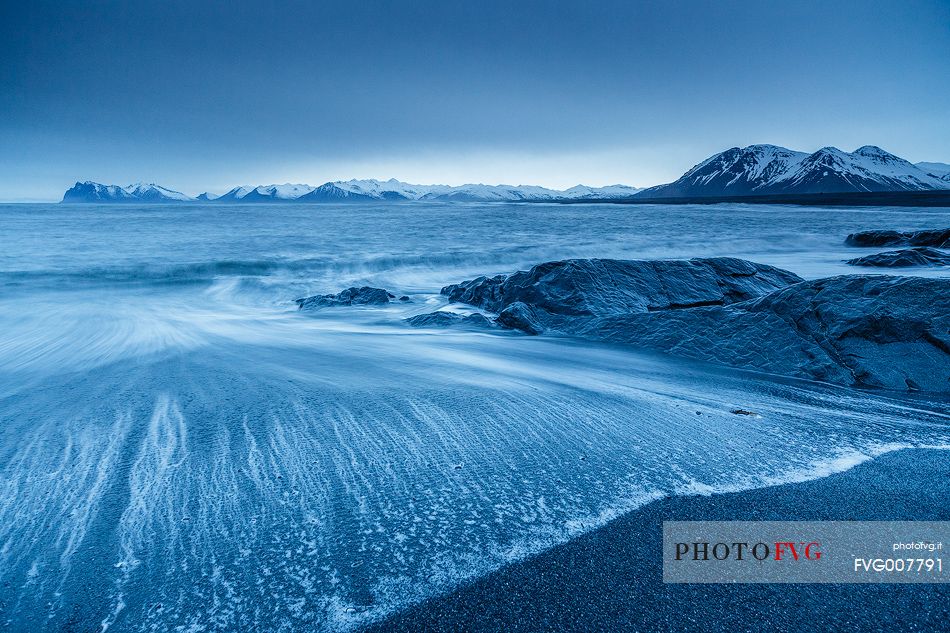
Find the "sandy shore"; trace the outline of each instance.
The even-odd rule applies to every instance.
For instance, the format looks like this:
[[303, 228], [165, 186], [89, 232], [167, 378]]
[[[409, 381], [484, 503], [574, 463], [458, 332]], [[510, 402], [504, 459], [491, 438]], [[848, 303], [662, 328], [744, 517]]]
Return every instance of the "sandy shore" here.
[[488, 575], [445, 596], [430, 599], [368, 629], [378, 631], [950, 631], [950, 585], [666, 585], [662, 582], [661, 529], [663, 520], [950, 520], [950, 450], [905, 450], [886, 455], [839, 474], [809, 482], [706, 497], [682, 497], [662, 499], [630, 513], [589, 534]]

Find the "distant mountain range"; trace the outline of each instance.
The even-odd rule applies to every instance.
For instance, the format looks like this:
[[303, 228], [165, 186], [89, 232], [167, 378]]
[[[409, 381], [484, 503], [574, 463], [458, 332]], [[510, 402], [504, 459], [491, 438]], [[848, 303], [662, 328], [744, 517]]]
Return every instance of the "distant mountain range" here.
[[535, 186], [523, 186], [469, 184], [460, 186], [434, 185], [414, 185], [392, 179], [387, 181], [369, 180], [356, 180], [329, 182], [319, 186], [292, 184], [236, 187], [219, 196], [207, 192], [194, 197], [153, 184], [138, 184], [125, 187], [88, 182], [78, 182], [64, 194], [63, 203], [139, 202], [171, 203], [176, 202], [252, 203], [257, 202], [332, 202], [388, 200], [393, 201], [537, 201], [567, 199], [615, 199], [629, 197], [641, 190], [633, 186], [617, 185], [602, 187], [590, 187], [581, 185], [562, 191]]
[[939, 163], [920, 163], [916, 165], [874, 146], [864, 146], [850, 153], [829, 146], [810, 154], [772, 145], [752, 145], [744, 148], [735, 147], [715, 155], [696, 165], [675, 182], [645, 189], [638, 193], [637, 197], [658, 198], [868, 192], [912, 191], [950, 189], [950, 166]]
[[165, 203], [194, 202], [234, 203], [277, 202], [418, 201], [454, 201], [499, 202], [576, 200], [620, 200], [628, 198], [682, 198], [946, 190], [950, 189], [950, 164], [929, 162], [914, 164], [874, 146], [864, 146], [850, 153], [829, 146], [810, 154], [772, 145], [752, 145], [744, 148], [735, 147], [714, 155], [695, 166], [674, 182], [645, 189], [622, 185], [591, 187], [580, 185], [562, 191], [536, 186], [520, 186], [470, 184], [458, 186], [409, 184], [396, 180], [354, 180], [329, 182], [319, 186], [292, 184], [236, 187], [221, 195], [203, 193], [194, 197], [153, 184], [136, 184], [123, 187], [89, 182], [78, 182], [64, 194], [63, 203], [141, 202]]

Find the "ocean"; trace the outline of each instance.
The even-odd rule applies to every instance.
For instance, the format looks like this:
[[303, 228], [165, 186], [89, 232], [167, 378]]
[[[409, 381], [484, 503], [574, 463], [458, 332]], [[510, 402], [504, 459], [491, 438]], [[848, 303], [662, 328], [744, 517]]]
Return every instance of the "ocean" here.
[[[945, 397], [850, 389], [705, 365], [635, 349], [553, 336], [529, 337], [505, 331], [410, 329], [402, 320], [446, 306], [440, 287], [478, 276], [512, 272], [544, 261], [580, 257], [643, 259], [733, 256], [786, 268], [806, 278], [880, 271], [850, 267], [842, 261], [869, 252], [844, 246], [845, 235], [856, 230], [950, 227], [950, 210], [930, 208], [827, 208], [745, 205], [681, 206], [377, 203], [334, 205], [0, 205], [0, 626], [15, 631], [350, 631], [401, 608], [573, 537], [660, 496], [734, 491], [821, 477], [904, 446], [950, 446], [950, 418]], [[355, 286], [381, 286], [411, 302], [299, 312], [293, 299]], [[905, 269], [900, 274], [950, 275], [949, 269]]]

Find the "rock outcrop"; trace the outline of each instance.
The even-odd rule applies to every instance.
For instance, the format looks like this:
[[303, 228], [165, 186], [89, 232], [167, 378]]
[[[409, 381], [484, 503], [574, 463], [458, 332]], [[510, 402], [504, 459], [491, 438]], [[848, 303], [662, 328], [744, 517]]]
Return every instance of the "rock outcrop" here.
[[934, 230], [926, 230], [902, 232], [890, 230], [875, 230], [865, 231], [849, 234], [845, 241], [848, 246], [867, 247], [896, 246], [902, 245], [911, 246], [926, 246], [940, 248], [950, 248], [950, 229], [936, 229]]
[[928, 247], [915, 248], [884, 252], [853, 259], [845, 262], [850, 265], [870, 267], [914, 267], [918, 266], [935, 267], [950, 266], [950, 253]]
[[[336, 306], [367, 305], [380, 305], [389, 303], [391, 299], [396, 299], [395, 295], [383, 289], [366, 286], [362, 287], [351, 287], [336, 294], [318, 295], [294, 300], [300, 309], [305, 310]], [[400, 300], [408, 300], [408, 297], [404, 297]]]
[[853, 274], [805, 282], [789, 271], [735, 259], [697, 259], [686, 261], [571, 260], [544, 264], [507, 276], [483, 277], [442, 289], [450, 300], [464, 302], [498, 313], [497, 324], [530, 334], [559, 333], [659, 350], [681, 356], [741, 368], [847, 385], [950, 393], [950, 280]]
[[545, 263], [507, 276], [483, 277], [443, 288], [442, 292], [449, 300], [469, 304], [499, 314], [499, 324], [532, 333], [556, 330], [576, 331], [579, 321], [635, 312], [654, 312], [695, 307], [725, 305], [760, 296], [803, 280], [797, 275], [774, 267], [731, 258], [683, 260], [633, 260], [577, 259]]

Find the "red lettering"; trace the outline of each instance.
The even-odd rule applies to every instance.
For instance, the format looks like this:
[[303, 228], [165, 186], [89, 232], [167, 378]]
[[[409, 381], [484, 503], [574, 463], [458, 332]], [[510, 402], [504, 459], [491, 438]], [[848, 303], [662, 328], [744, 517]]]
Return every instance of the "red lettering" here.
[[782, 556], [786, 547], [790, 550], [793, 560], [798, 561], [799, 559], [799, 554], [793, 542], [775, 542], [775, 561], [782, 561]]

